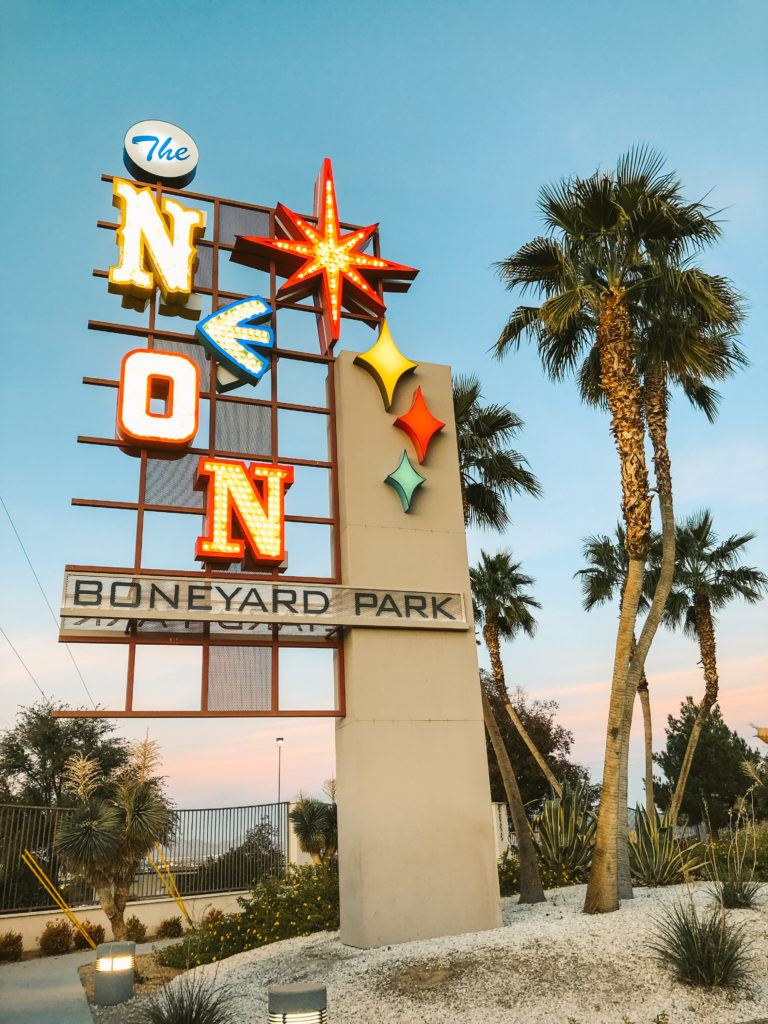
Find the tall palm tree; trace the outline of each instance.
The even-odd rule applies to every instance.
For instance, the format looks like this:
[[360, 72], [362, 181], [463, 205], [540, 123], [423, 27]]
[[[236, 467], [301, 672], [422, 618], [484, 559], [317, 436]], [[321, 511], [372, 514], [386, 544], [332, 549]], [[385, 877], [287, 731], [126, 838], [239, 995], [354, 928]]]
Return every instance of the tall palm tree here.
[[[721, 543], [714, 530], [711, 512], [703, 510], [690, 516], [677, 528], [675, 577], [664, 615], [665, 625], [672, 629], [682, 628], [685, 634], [697, 640], [704, 677], [705, 693], [699, 705], [667, 816], [667, 824], [676, 825], [697, 744], [708, 715], [718, 699], [719, 688], [714, 613], [739, 597], [751, 604], [760, 600], [768, 590], [768, 576], [758, 569], [740, 564], [744, 548], [756, 534], [732, 535]], [[658, 573], [659, 556], [656, 551], [650, 576]]]
[[[583, 555], [587, 565], [575, 574], [581, 581], [584, 609], [589, 611], [623, 595], [628, 569], [628, 561], [624, 530], [620, 522], [616, 527], [614, 538], [607, 535], [598, 535], [585, 538], [583, 545]], [[637, 688], [643, 716], [644, 730], [646, 810], [650, 821], [655, 820], [655, 806], [653, 788], [653, 749], [652, 726], [647, 678], [644, 667]], [[646, 613], [650, 605], [648, 593], [642, 593], [639, 603], [639, 612]]]
[[539, 203], [548, 233], [532, 240], [499, 265], [499, 273], [509, 289], [534, 290], [542, 300], [540, 306], [520, 306], [511, 314], [496, 344], [499, 358], [527, 336], [536, 341], [546, 371], [556, 379], [576, 370], [586, 357], [596, 368], [600, 391], [610, 414], [610, 426], [619, 457], [628, 569], [616, 640], [606, 740], [603, 782], [595, 849], [585, 905], [587, 912], [605, 912], [619, 908], [620, 810], [624, 754], [636, 685], [665, 603], [662, 586], [671, 583], [672, 564], [667, 552], [659, 592], [635, 646], [635, 629], [651, 532], [651, 498], [645, 454], [645, 411], [637, 349], [637, 333], [643, 300], [657, 294], [676, 294], [693, 306], [707, 302], [694, 277], [676, 273], [689, 252], [715, 239], [719, 231], [704, 205], [684, 201], [680, 181], [662, 170], [662, 157], [651, 151], [637, 147], [620, 159], [613, 173], [598, 172], [587, 178], [572, 178], [541, 190]]
[[483, 405], [480, 381], [476, 375], [459, 376], [453, 378], [453, 399], [458, 445], [461, 488], [465, 526], [483, 527], [501, 531], [510, 524], [505, 499], [516, 493], [526, 493], [536, 497], [541, 496], [541, 488], [523, 456], [507, 445], [523, 426], [523, 421], [504, 404]]
[[[497, 693], [506, 705], [510, 702], [500, 652], [500, 638], [511, 639], [521, 632], [533, 637], [536, 629], [536, 621], [530, 609], [542, 606], [522, 588], [533, 585], [534, 580], [520, 571], [520, 563], [513, 562], [511, 552], [503, 551], [491, 556], [482, 551], [480, 564], [470, 569], [470, 575], [475, 619], [481, 626], [491, 662], [493, 680]], [[520, 862], [520, 903], [542, 902], [544, 897], [537, 857], [518, 784], [487, 694], [482, 690], [482, 699], [485, 724], [494, 750], [505, 790], [517, 839]]]

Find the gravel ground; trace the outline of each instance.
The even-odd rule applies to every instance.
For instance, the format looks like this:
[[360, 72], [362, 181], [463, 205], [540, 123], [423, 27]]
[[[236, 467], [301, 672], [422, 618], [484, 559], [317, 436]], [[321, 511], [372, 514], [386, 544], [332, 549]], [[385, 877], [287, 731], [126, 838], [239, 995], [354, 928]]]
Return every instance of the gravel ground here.
[[[696, 990], [677, 983], [666, 969], [655, 962], [646, 945], [654, 932], [653, 920], [663, 905], [688, 896], [684, 886], [654, 890], [642, 889], [616, 913], [598, 916], [582, 915], [584, 886], [550, 891], [546, 905], [519, 906], [514, 899], [503, 900], [504, 927], [488, 932], [416, 942], [372, 950], [357, 950], [341, 945], [337, 934], [323, 933], [253, 950], [199, 970], [229, 989], [236, 1021], [266, 1021], [266, 989], [268, 985], [304, 981], [326, 983], [329, 996], [329, 1017], [333, 1024], [436, 1024], [451, 1020], [481, 1024], [623, 1024], [625, 1017], [635, 1024], [651, 1024], [657, 1015], [667, 1013], [670, 1024], [735, 1024], [768, 1019], [768, 905], [754, 911], [730, 912], [746, 925], [755, 945], [755, 972], [751, 990], [727, 994]], [[698, 907], [712, 902], [701, 882], [692, 891]]]

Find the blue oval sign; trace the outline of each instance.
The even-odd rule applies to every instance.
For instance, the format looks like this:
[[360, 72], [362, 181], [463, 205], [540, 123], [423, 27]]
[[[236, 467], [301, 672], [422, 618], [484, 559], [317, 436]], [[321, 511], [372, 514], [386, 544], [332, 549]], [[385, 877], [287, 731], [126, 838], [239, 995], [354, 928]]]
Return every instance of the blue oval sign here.
[[124, 142], [124, 163], [136, 180], [151, 182], [159, 181], [181, 187], [193, 179], [198, 161], [198, 149], [190, 135], [176, 125], [158, 120], [145, 120], [135, 124], [127, 131]]

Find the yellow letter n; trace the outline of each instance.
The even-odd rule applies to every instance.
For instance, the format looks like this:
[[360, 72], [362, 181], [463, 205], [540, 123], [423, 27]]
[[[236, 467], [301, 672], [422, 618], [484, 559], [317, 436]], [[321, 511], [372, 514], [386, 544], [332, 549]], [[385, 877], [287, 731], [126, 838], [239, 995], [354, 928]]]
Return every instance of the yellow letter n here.
[[292, 466], [252, 463], [247, 466], [244, 462], [203, 456], [199, 461], [197, 479], [198, 486], [207, 488], [205, 533], [197, 539], [195, 556], [204, 561], [241, 562], [247, 558], [255, 564], [266, 563], [273, 565], [281, 563], [285, 557], [284, 518], [284, 494], [293, 482], [294, 472]]
[[149, 299], [156, 281], [167, 304], [185, 304], [193, 290], [193, 277], [197, 256], [196, 241], [205, 230], [205, 212], [184, 207], [171, 198], [163, 197], [159, 206], [151, 188], [136, 188], [126, 180], [115, 178], [113, 182], [113, 204], [121, 211], [121, 221], [117, 229], [118, 263], [109, 269], [109, 290], [142, 299]]

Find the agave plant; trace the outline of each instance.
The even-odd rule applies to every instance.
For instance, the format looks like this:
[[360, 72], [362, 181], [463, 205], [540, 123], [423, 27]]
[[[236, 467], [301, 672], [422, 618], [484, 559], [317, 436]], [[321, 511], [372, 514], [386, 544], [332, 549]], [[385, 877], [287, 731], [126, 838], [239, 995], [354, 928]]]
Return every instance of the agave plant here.
[[635, 812], [635, 832], [629, 836], [631, 870], [634, 882], [641, 886], [662, 886], [676, 884], [689, 877], [702, 868], [705, 861], [703, 844], [697, 842], [683, 847], [674, 837], [674, 828], [662, 823], [655, 809], [651, 816], [639, 805]]
[[563, 787], [562, 796], [554, 795], [545, 802], [541, 811], [534, 820], [535, 832], [534, 839], [540, 861], [549, 876], [573, 883], [585, 881], [590, 868], [596, 827], [596, 819], [590, 808], [587, 788], [583, 785], [570, 786], [566, 783]]

